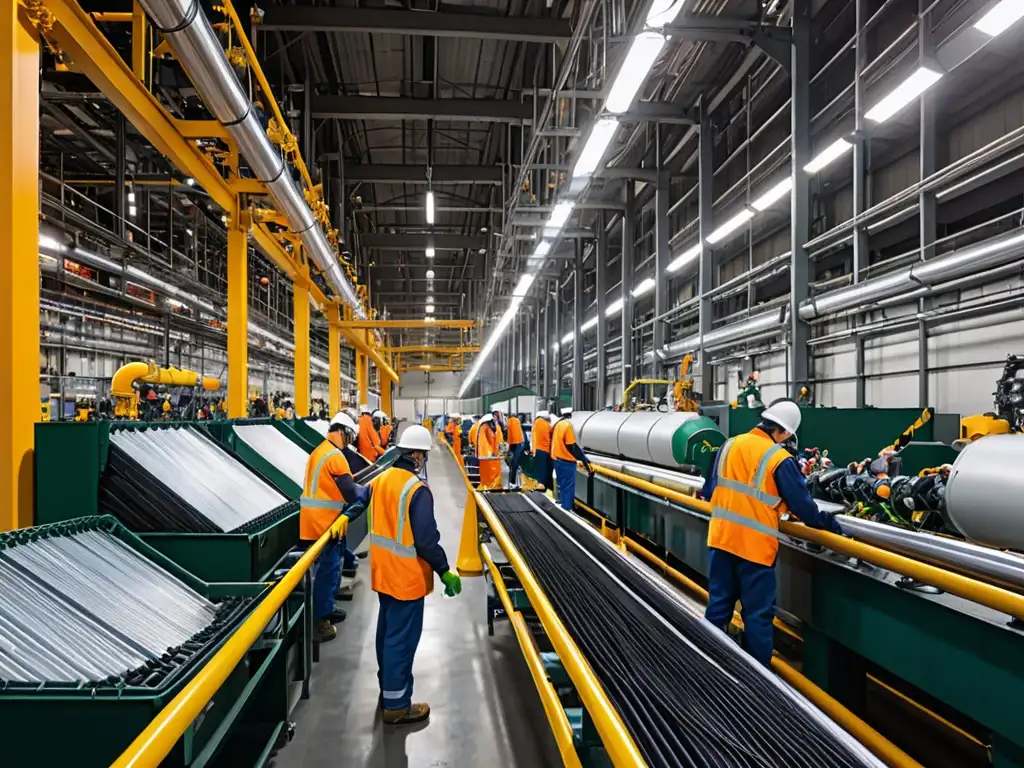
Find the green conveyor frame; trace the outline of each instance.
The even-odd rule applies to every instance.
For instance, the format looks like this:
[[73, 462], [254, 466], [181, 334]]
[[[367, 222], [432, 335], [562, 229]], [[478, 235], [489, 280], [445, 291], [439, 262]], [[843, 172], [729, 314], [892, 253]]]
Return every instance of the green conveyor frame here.
[[[165, 768], [235, 767], [265, 765], [271, 752], [287, 732], [290, 711], [299, 694], [306, 696], [312, 659], [310, 623], [305, 591], [296, 591], [214, 696], [200, 717], [192, 723], [161, 765]], [[193, 677], [251, 612], [257, 600], [195, 660], [155, 688], [127, 687], [94, 688], [67, 686], [28, 689], [0, 686], [0, 719], [4, 724], [3, 764], [15, 766], [73, 765], [77, 768], [106, 768]], [[0, 536], [0, 549], [6, 536], [28, 537], [49, 529], [74, 530], [102, 529], [110, 532], [139, 553], [208, 598], [227, 597], [264, 597], [270, 588], [261, 583], [211, 583], [201, 580], [108, 516], [75, 519]]]

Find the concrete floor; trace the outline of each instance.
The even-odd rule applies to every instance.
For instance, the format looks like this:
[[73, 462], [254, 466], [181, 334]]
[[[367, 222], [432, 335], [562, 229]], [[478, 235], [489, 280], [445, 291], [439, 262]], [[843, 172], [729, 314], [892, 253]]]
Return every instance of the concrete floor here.
[[[560, 762], [537, 692], [508, 622], [497, 625], [494, 637], [487, 637], [484, 579], [464, 579], [462, 594], [458, 598], [444, 599], [439, 580], [427, 601], [422, 637], [414, 666], [415, 686], [414, 701], [427, 701], [433, 710], [429, 722], [420, 726], [385, 729], [376, 710], [378, 690], [374, 639], [377, 609], [376, 595], [368, 587], [369, 563], [363, 559], [354, 589], [354, 600], [343, 604], [349, 614], [336, 639], [321, 646], [320, 662], [314, 668], [311, 699], [300, 702], [292, 716], [296, 724], [295, 738], [272, 761], [277, 768], [333, 768], [339, 765], [375, 768], [493, 766], [557, 766]], [[443, 544], [454, 569], [466, 492], [451, 456], [440, 447], [432, 453], [427, 469]]]

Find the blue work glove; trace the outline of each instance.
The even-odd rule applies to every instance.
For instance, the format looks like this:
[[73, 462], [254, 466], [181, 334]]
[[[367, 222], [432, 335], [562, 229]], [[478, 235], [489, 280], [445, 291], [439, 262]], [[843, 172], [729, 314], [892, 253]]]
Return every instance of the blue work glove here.
[[462, 589], [461, 579], [459, 575], [450, 570], [441, 576], [441, 580], [445, 587], [444, 594], [448, 597], [453, 597], [461, 593]]
[[838, 535], [845, 535], [838, 521], [836, 520], [837, 512], [821, 512], [820, 514], [824, 524], [823, 529]]
[[367, 508], [367, 504], [363, 500], [359, 500], [347, 506], [343, 509], [343, 514], [347, 516], [351, 522], [359, 518]]

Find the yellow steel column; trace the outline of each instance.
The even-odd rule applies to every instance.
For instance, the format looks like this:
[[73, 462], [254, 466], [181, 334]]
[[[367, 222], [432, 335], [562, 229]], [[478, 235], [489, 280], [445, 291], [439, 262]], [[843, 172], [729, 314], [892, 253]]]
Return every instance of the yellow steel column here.
[[295, 281], [293, 289], [294, 361], [294, 409], [297, 416], [304, 417], [309, 416], [310, 400], [310, 354], [309, 341], [310, 311], [308, 283], [304, 281]]
[[148, 86], [147, 75], [147, 66], [149, 55], [149, 40], [147, 18], [138, 0], [134, 0], [132, 14], [132, 69], [141, 82]]
[[340, 318], [339, 308], [337, 304], [333, 304], [328, 307], [329, 338], [329, 414], [332, 418], [341, 408], [340, 345], [341, 341], [340, 329], [338, 325]]
[[40, 350], [38, 333], [39, 309], [38, 225], [39, 45], [37, 33], [17, 0], [3, 0], [4, 12], [1, 33], [4, 51], [0, 59], [0, 222], [0, 355], [0, 400], [6, 424], [0, 430], [0, 531], [32, 525], [33, 504], [33, 471], [34, 423], [40, 419]]
[[245, 220], [240, 217], [236, 202], [236, 211], [229, 215], [227, 254], [227, 311], [228, 325], [227, 334], [228, 372], [227, 401], [229, 418], [245, 418], [248, 414], [248, 234]]
[[[356, 364], [358, 395], [358, 404], [369, 404], [369, 360], [367, 356], [362, 354], [357, 351], [356, 356]], [[364, 343], [368, 343], [368, 333], [364, 331], [357, 331], [356, 334]]]

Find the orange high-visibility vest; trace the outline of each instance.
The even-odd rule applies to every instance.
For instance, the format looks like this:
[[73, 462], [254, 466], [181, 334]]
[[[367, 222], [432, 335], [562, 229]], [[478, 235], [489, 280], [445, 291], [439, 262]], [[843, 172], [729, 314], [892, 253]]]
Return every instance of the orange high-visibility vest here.
[[498, 443], [497, 437], [493, 429], [488, 425], [481, 425], [477, 432], [474, 446], [477, 457], [482, 458], [493, 457], [497, 455]]
[[359, 421], [359, 433], [357, 439], [357, 448], [359, 453], [370, 463], [374, 463], [379, 456], [383, 455], [384, 451], [381, 447], [379, 435], [373, 426], [372, 417], [368, 414], [361, 414]]
[[722, 447], [718, 458], [716, 485], [711, 499], [712, 513], [707, 544], [711, 547], [729, 552], [746, 560], [768, 566], [774, 565], [778, 549], [779, 517], [788, 510], [781, 498], [774, 477], [774, 471], [790, 454], [758, 428], [750, 432], [730, 439]]
[[380, 437], [381, 447], [384, 448], [386, 447], [389, 441], [392, 430], [392, 426], [388, 423], [389, 424], [383, 424], [380, 431]]
[[391, 467], [369, 483], [372, 493], [369, 509], [369, 548], [371, 568], [371, 590], [402, 600], [415, 600], [425, 596], [433, 590], [433, 572], [428, 563], [417, 556], [409, 511], [413, 494], [425, 484], [413, 473], [399, 467]]
[[471, 448], [474, 452], [476, 449], [476, 438], [479, 430], [480, 422], [478, 421], [473, 423], [469, 430], [468, 434], [468, 438]]
[[575, 436], [571, 421], [569, 418], [562, 418], [553, 426], [551, 434], [551, 458], [575, 462], [577, 461], [576, 457], [568, 450], [568, 446], [576, 443]]
[[524, 442], [524, 436], [520, 420], [516, 417], [512, 416], [508, 418], [508, 444], [514, 446]]
[[532, 434], [533, 447], [535, 451], [540, 451], [550, 453], [551, 449], [551, 424], [546, 418], [538, 417], [533, 421]]
[[300, 539], [310, 541], [318, 539], [335, 521], [346, 504], [334, 478], [352, 474], [348, 463], [342, 451], [334, 441], [329, 438], [317, 447], [310, 456], [306, 466], [303, 492], [300, 502]]

